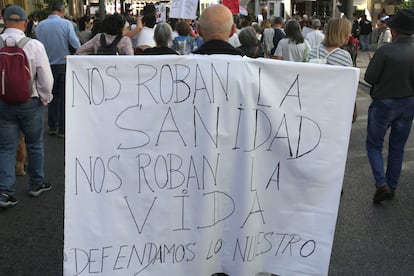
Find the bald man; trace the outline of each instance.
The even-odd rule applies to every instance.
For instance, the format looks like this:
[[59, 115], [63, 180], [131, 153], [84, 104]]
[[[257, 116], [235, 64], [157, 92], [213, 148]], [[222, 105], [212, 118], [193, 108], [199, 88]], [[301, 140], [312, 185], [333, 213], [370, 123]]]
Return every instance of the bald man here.
[[242, 51], [234, 47], [228, 43], [228, 39], [236, 32], [236, 28], [233, 22], [233, 17], [231, 11], [225, 6], [220, 4], [216, 4], [210, 6], [203, 11], [200, 17], [200, 19], [197, 25], [197, 31], [203, 39], [204, 43], [200, 48], [193, 52], [195, 54], [226, 54], [243, 56], [244, 55]]

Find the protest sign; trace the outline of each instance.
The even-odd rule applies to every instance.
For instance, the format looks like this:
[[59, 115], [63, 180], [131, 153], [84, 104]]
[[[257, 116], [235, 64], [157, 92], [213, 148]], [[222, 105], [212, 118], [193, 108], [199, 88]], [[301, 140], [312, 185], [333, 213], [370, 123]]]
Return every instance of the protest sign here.
[[223, 5], [229, 8], [233, 15], [234, 14], [239, 14], [240, 12], [240, 5], [239, 0], [223, 0]]
[[165, 3], [161, 3], [157, 5], [155, 5], [156, 11], [156, 22], [158, 23], [162, 22], [166, 22], [166, 5]]
[[270, 272], [281, 275], [327, 275], [344, 172], [359, 73], [358, 69], [334, 66], [237, 57], [224, 55], [190, 56], [70, 56], [67, 63], [66, 100], [67, 123], [65, 173], [64, 275], [197, 275], [208, 276], [216, 272], [224, 272], [231, 276], [251, 276], [258, 272]]
[[195, 19], [196, 17], [196, 13], [198, 5], [198, 1], [196, 0], [172, 0], [170, 4], [170, 11], [169, 16], [170, 18], [185, 19]]

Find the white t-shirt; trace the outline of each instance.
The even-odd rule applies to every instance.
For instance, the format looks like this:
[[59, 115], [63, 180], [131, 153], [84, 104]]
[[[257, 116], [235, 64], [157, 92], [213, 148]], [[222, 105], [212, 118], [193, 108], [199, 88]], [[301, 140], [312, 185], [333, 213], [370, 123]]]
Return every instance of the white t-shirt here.
[[289, 38], [284, 38], [279, 41], [279, 42], [277, 47], [274, 53], [274, 56], [282, 57], [283, 60], [299, 62], [305, 62], [309, 53], [310, 49], [309, 43], [305, 39], [303, 43], [297, 44], [293, 41], [292, 40], [291, 42]]
[[391, 32], [389, 28], [388, 28], [384, 30], [380, 33], [380, 34], [377, 45], [377, 48], [379, 48], [385, 44], [387, 43], [391, 43], [392, 41], [392, 36]]
[[238, 33], [234, 33], [228, 40], [228, 44], [229, 42], [233, 47], [237, 48], [237, 47], [241, 46], [241, 44], [238, 37]]
[[310, 46], [311, 49], [316, 46], [320, 44], [324, 38], [325, 36], [322, 31], [318, 30], [314, 30], [314, 31], [308, 33], [305, 38], [308, 42]]
[[154, 47], [157, 45], [156, 44], [153, 38], [154, 35], [155, 25], [154, 28], [151, 28], [144, 26], [140, 33], [133, 37], [132, 41], [133, 45], [134, 48], [140, 46], [148, 45], [150, 47]]

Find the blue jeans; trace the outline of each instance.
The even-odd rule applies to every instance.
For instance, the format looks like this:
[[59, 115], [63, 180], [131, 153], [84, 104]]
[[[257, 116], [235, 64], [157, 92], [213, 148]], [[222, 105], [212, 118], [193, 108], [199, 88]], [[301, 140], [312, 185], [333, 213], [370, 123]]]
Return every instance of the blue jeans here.
[[359, 39], [361, 46], [361, 50], [368, 50], [369, 48], [368, 49], [369, 43], [369, 34], [360, 34], [360, 38]]
[[[379, 187], [384, 184], [387, 183], [391, 189], [396, 190], [401, 172], [405, 145], [409, 136], [414, 116], [414, 97], [374, 100], [369, 107], [368, 118], [366, 148], [373, 175], [375, 179], [375, 186]], [[384, 172], [384, 162], [382, 153], [385, 135], [388, 129], [390, 129], [386, 172]]]
[[65, 134], [65, 84], [66, 64], [60, 64], [58, 65], [51, 65], [51, 69], [53, 74], [54, 81], [52, 93], [53, 93], [53, 98], [52, 102], [48, 106], [48, 125], [50, 130], [56, 130], [60, 133]]
[[16, 178], [15, 173], [16, 154], [20, 131], [24, 132], [28, 158], [29, 189], [30, 187], [43, 183], [44, 175], [44, 143], [43, 139], [44, 125], [44, 116], [45, 108], [42, 104], [39, 98], [32, 98], [26, 103], [18, 105], [9, 105], [0, 100], [0, 192], [13, 195], [15, 191], [13, 186]]

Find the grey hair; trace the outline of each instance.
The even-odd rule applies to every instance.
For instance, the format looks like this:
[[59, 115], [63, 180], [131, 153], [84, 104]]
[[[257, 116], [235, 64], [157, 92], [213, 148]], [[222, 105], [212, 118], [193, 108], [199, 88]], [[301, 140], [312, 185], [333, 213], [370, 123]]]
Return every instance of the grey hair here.
[[157, 24], [155, 29], [154, 32], [154, 41], [156, 42], [157, 46], [168, 47], [169, 42], [172, 40], [172, 29], [170, 25], [167, 23], [163, 22]]
[[239, 34], [238, 35], [241, 45], [257, 45], [257, 39], [256, 32], [253, 27], [249, 26], [240, 30]]
[[321, 21], [318, 19], [313, 19], [312, 23], [312, 27], [313, 29], [317, 29], [321, 27]]

